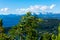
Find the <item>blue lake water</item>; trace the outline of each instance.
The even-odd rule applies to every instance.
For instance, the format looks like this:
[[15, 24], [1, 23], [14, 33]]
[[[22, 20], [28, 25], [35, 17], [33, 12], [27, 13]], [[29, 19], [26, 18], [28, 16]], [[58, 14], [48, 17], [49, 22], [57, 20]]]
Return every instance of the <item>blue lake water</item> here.
[[19, 20], [20, 20], [20, 16], [13, 15], [15, 16], [11, 15], [6, 15], [8, 16], [2, 15], [4, 16], [0, 16], [0, 18], [1, 18], [3, 23], [3, 27], [10, 27], [18, 24]]

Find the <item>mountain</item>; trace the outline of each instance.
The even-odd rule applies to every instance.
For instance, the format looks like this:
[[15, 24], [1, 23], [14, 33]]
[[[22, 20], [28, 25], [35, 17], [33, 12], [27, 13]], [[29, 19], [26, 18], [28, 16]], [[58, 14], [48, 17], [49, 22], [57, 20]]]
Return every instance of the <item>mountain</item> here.
[[50, 13], [46, 12], [45, 14], [43, 13], [39, 13], [38, 17], [45, 19], [51, 19], [49, 18], [56, 19], [60, 19], [60, 13], [54, 13], [48, 12]]
[[[17, 15], [11, 14], [9, 15], [0, 15], [0, 17], [3, 21], [3, 27], [10, 27], [15, 25], [18, 24], [19, 20], [20, 22], [21, 17], [25, 15], [26, 14], [22, 15]], [[52, 13], [48, 13], [44, 14], [40, 12], [39, 15], [36, 15], [34, 12], [33, 16], [38, 16], [39, 18], [46, 19], [59, 19], [60, 21], [60, 14], [56, 13], [57, 14]]]

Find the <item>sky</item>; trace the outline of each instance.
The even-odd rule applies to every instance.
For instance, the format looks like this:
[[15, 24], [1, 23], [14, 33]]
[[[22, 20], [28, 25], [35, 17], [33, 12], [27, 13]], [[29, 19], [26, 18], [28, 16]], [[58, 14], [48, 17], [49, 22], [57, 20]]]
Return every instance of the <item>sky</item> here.
[[0, 0], [0, 16], [1, 14], [6, 15], [11, 14], [15, 14], [19, 15], [24, 14], [27, 12], [29, 12], [29, 11], [33, 13], [34, 11], [36, 14], [40, 14], [37, 12], [47, 12], [60, 13], [60, 0]]

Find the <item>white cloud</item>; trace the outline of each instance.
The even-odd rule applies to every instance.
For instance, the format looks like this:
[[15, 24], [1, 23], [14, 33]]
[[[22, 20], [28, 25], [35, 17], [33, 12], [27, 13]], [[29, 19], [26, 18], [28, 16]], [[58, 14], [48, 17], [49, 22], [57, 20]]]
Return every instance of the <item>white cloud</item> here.
[[7, 12], [9, 8], [3, 8], [1, 9], [0, 10], [2, 12]]
[[49, 8], [47, 6], [35, 5], [33, 6], [31, 6], [27, 8], [20, 8], [16, 9], [17, 11], [17, 12], [21, 13], [25, 13], [29, 11], [32, 12], [37, 12], [41, 10], [42, 11], [44, 11]]
[[16, 11], [18, 14], [22, 13], [23, 15], [26, 9], [22, 8], [21, 9], [17, 8]]
[[18, 8], [17, 12], [21, 13], [25, 13], [29, 11], [32, 12], [36, 12], [36, 13], [41, 11], [44, 12], [44, 11], [53, 9], [53, 8], [57, 5], [53, 4], [49, 6], [45, 5], [37, 5], [31, 6], [27, 8]]
[[41, 11], [45, 11], [54, 7], [50, 7], [54, 5], [49, 6], [45, 5], [33, 5], [35, 6], [31, 6], [27, 8], [20, 8], [16, 9], [17, 11], [17, 12], [21, 13], [25, 13], [30, 11], [31, 12], [36, 12], [37, 13]]
[[25, 13], [30, 11], [30, 13], [31, 11], [33, 15], [33, 12], [37, 14], [39, 14], [39, 12], [46, 12], [47, 10], [47, 13], [50, 9], [50, 11], [57, 5], [53, 4], [49, 6], [45, 5], [33, 5], [32, 7], [32, 5], [27, 8], [18, 8], [15, 10], [16, 9], [13, 10], [9, 8], [1, 8], [0, 10], [0, 14], [5, 14], [3, 15], [7, 14], [5, 15], [10, 14], [17, 14], [17, 15], [21, 14], [25, 14]]
[[44, 11], [49, 8], [48, 7], [48, 6], [42, 6], [40, 9], [40, 10]]
[[50, 9], [52, 9], [57, 5], [54, 4], [53, 3], [50, 7]]
[[8, 8], [1, 8], [0, 11], [0, 15], [6, 15], [10, 14], [8, 10], [10, 9]]

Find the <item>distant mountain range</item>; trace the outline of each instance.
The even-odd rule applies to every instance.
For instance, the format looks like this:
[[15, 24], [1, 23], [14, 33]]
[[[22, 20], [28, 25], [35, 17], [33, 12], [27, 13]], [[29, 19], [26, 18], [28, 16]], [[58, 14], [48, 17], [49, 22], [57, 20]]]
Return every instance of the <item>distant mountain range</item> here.
[[[39, 13], [39, 15], [37, 15], [39, 17], [45, 19], [50, 19], [51, 18], [56, 19], [60, 19], [60, 13], [54, 13], [48, 12], [50, 13], [47, 12], [45, 13]], [[37, 14], [33, 14], [35, 15]]]
[[[10, 15], [0, 15], [0, 17], [3, 21], [3, 26], [8, 27], [13, 26], [17, 24], [18, 24], [18, 23], [21, 18], [21, 16], [24, 16], [22, 15], [9, 14]], [[39, 13], [39, 15], [36, 15], [34, 12], [33, 16], [37, 16], [43, 19], [59, 19], [60, 21], [60, 14], [56, 13], [56, 14], [51, 13], [47, 13], [45, 14]], [[24, 13], [24, 15], [25, 15], [25, 14]]]

